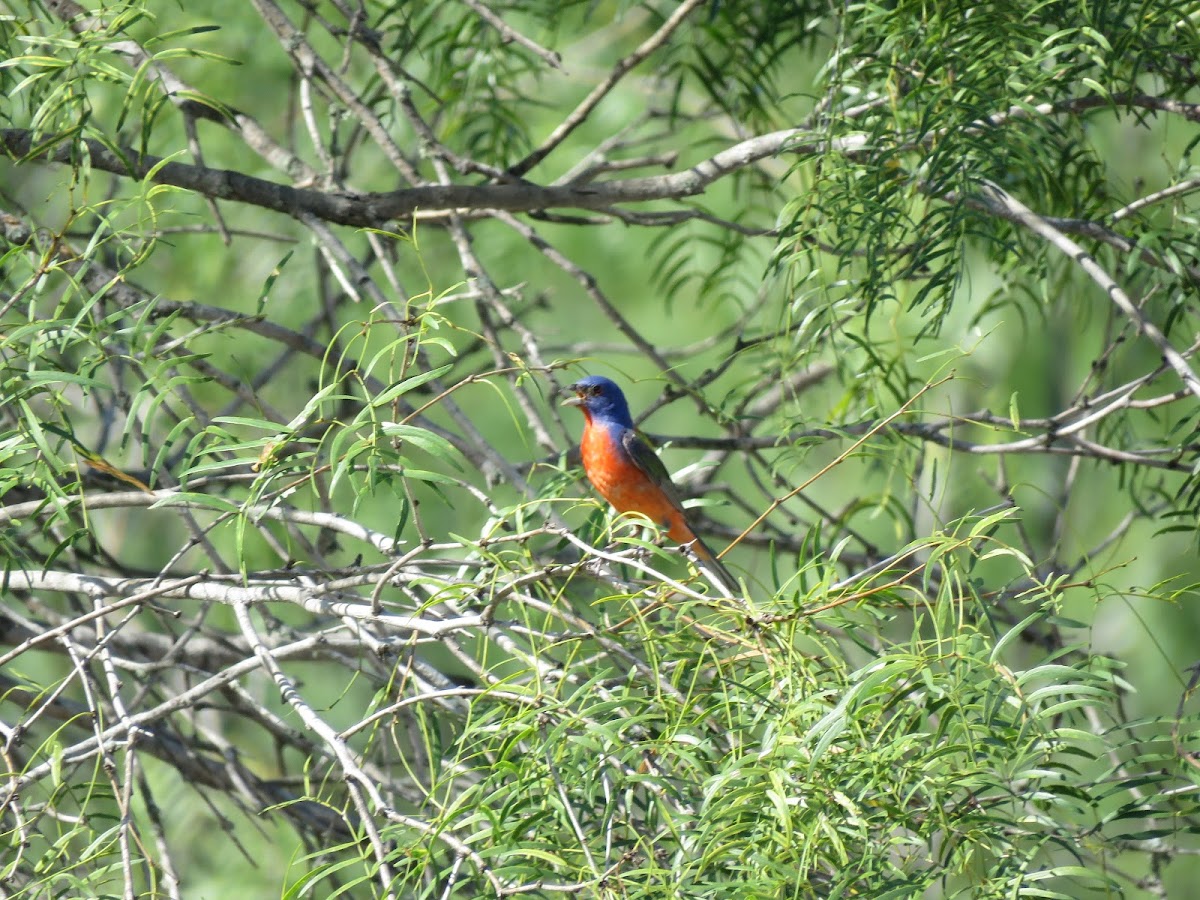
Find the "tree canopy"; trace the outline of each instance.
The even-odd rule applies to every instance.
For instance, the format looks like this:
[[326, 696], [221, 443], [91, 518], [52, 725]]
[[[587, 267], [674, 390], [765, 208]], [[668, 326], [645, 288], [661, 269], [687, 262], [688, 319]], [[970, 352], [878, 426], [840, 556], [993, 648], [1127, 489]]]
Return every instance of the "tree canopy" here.
[[[1198, 519], [1200, 37], [1194, 4], [1169, 1], [1035, 4], [666, 0], [271, 0], [205, 5], [133, 0], [0, 2], [0, 696], [0, 896], [777, 897], [1169, 897], [1197, 878], [1200, 774], [1196, 591]], [[742, 582], [732, 597], [644, 517], [615, 515], [580, 475], [581, 415], [561, 403], [583, 373], [617, 380], [682, 493], [696, 529]]]

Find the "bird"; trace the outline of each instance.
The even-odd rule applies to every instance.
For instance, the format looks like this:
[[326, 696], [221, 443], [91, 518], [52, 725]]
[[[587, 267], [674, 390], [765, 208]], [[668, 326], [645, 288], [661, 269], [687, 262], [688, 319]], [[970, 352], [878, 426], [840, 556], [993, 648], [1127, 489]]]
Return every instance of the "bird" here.
[[615, 382], [603, 376], [589, 375], [567, 387], [576, 395], [564, 401], [564, 405], [578, 407], [584, 415], [585, 423], [581, 443], [581, 454], [585, 474], [598, 493], [619, 513], [635, 512], [645, 516], [664, 530], [669, 538], [690, 548], [702, 569], [732, 596], [740, 596], [741, 590], [737, 581], [689, 525], [677, 490], [665, 466], [647, 441], [634, 427], [626, 397]]

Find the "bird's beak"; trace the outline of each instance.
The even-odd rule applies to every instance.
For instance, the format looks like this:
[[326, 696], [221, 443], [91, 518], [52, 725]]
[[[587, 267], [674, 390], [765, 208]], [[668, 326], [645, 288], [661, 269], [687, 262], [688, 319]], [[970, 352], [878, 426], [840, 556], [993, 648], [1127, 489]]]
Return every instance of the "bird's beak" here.
[[[577, 394], [576, 396], [569, 397], [560, 404], [566, 406], [574, 406], [578, 407], [583, 405], [584, 399], [582, 396]], [[575, 391], [577, 388], [576, 384], [567, 385], [567, 390]]]

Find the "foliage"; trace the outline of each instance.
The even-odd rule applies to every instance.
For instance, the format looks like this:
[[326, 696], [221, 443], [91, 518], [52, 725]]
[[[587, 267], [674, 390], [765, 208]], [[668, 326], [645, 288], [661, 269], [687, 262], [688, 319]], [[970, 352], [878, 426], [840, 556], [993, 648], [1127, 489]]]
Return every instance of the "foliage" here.
[[[1195, 11], [1185, 3], [1005, 4], [757, 0], [415, 3], [263, 0], [211, 12], [148, 0], [96, 3], [3, 3], [0, 120], [0, 667], [0, 883], [6, 896], [216, 896], [1039, 897], [1161, 897], [1194, 880], [1198, 817], [1195, 634], [1197, 324]], [[583, 371], [617, 377], [687, 496], [698, 527], [745, 580], [744, 597], [725, 597], [646, 522], [612, 517], [578, 476], [579, 415], [559, 404]]]

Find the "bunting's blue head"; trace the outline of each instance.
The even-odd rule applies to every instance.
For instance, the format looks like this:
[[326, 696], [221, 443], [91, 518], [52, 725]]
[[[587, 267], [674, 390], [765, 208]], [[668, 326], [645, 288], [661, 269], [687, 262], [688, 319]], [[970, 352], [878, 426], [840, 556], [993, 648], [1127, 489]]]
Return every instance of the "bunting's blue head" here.
[[580, 407], [589, 418], [604, 424], [614, 424], [629, 428], [634, 427], [627, 402], [620, 388], [611, 380], [602, 376], [590, 375], [567, 387], [575, 392], [576, 396], [566, 400], [563, 404]]

